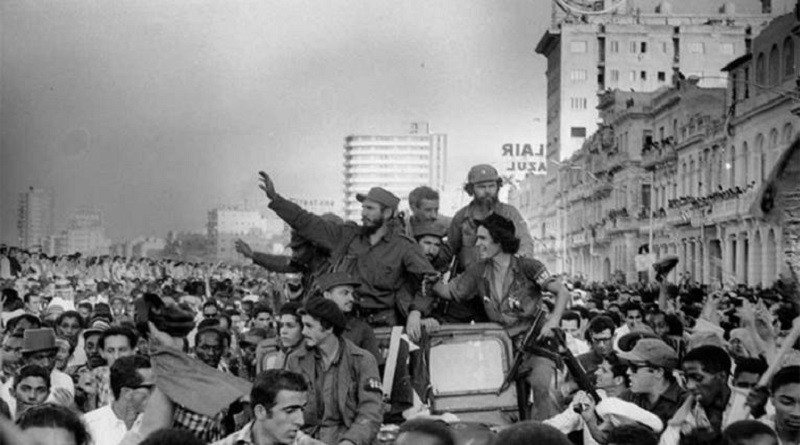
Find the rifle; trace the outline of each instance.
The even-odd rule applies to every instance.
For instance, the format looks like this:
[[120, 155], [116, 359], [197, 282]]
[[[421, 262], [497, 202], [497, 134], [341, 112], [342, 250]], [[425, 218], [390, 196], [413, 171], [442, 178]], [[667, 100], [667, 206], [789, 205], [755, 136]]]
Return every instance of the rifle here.
[[512, 382], [516, 381], [519, 369], [528, 356], [536, 341], [546, 320], [545, 312], [539, 308], [535, 314], [531, 325], [525, 334], [522, 342], [516, 350], [513, 363], [506, 374], [504, 380], [496, 393], [498, 396], [508, 389]]
[[565, 334], [561, 329], [555, 328], [554, 335], [562, 350], [560, 352], [565, 365], [577, 383], [579, 388], [591, 396], [596, 403], [600, 403], [601, 399], [591, 379], [581, 364], [574, 355], [567, 347]]

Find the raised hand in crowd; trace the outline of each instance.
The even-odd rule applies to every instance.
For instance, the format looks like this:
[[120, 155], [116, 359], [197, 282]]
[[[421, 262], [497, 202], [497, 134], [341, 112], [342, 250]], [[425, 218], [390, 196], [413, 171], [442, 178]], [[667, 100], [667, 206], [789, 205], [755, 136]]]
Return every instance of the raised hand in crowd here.
[[252, 258], [253, 252], [249, 244], [238, 238], [235, 242], [235, 248], [237, 252], [247, 258]]
[[277, 196], [277, 193], [274, 186], [273, 182], [267, 173], [261, 171], [259, 172], [261, 184], [259, 186], [265, 193], [266, 197], [271, 201]]

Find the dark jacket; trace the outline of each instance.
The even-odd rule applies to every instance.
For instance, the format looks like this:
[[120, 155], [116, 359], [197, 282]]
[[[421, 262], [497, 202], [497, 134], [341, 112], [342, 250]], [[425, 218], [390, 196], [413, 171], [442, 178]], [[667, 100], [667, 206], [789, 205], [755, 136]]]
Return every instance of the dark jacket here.
[[[357, 445], [367, 445], [372, 443], [378, 432], [382, 421], [382, 391], [376, 362], [372, 354], [356, 346], [348, 340], [339, 336], [341, 351], [340, 357], [330, 366], [336, 367], [336, 404], [343, 425], [339, 429], [340, 433], [335, 443], [348, 439]], [[317, 355], [314, 350], [302, 348], [288, 355], [285, 369], [302, 374], [309, 385], [307, 404], [304, 414], [306, 429], [315, 430], [319, 427], [323, 413], [318, 412], [319, 403], [317, 399], [316, 376], [316, 365]]]

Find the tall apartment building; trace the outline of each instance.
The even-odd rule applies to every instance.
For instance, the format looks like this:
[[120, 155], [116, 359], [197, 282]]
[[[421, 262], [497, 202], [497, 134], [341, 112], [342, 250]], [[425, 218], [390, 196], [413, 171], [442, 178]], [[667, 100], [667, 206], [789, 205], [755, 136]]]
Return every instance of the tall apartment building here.
[[[732, 286], [739, 284], [770, 287], [785, 269], [783, 246], [787, 236], [776, 222], [758, 217], [752, 209], [759, 207], [766, 182], [773, 176], [778, 160], [785, 158], [800, 129], [800, 95], [797, 88], [800, 54], [798, 14], [787, 14], [774, 19], [752, 42], [751, 51], [724, 66], [729, 78], [725, 88], [703, 88], [694, 76], [650, 93], [613, 90], [600, 96], [601, 126], [570, 159], [557, 169], [558, 189], [550, 205], [558, 209], [555, 230], [543, 226], [541, 259], [560, 262], [563, 272], [593, 280], [638, 280], [636, 258], [643, 246], [648, 246], [655, 259], [675, 254], [680, 260], [672, 279], [682, 278], [705, 284]], [[540, 194], [534, 189], [525, 191], [514, 199], [524, 205]]]
[[19, 199], [18, 214], [19, 246], [25, 249], [30, 249], [37, 248], [44, 249], [47, 244], [47, 239], [53, 234], [54, 218], [54, 202], [52, 190], [47, 189], [30, 187], [26, 192], [21, 193]]
[[733, 59], [747, 52], [752, 38], [774, 17], [792, 11], [795, 0], [714, 0], [692, 1], [636, 0], [603, 0], [595, 2], [597, 10], [608, 8], [606, 13], [577, 14], [564, 12], [555, 2], [551, 25], [537, 44], [536, 52], [547, 57], [547, 159], [563, 161], [580, 149], [587, 136], [595, 131], [599, 117], [597, 109], [599, 93], [607, 89], [642, 92], [652, 91], [671, 84], [674, 76], [699, 76], [703, 87], [725, 86], [725, 79], [720, 70]]
[[357, 193], [366, 193], [371, 187], [383, 187], [401, 198], [401, 207], [407, 207], [408, 193], [419, 185], [426, 185], [442, 193], [444, 189], [447, 148], [447, 134], [430, 133], [429, 124], [413, 124], [410, 133], [406, 135], [352, 135], [345, 138], [344, 153], [344, 186], [345, 190], [344, 217], [349, 220], [360, 221], [361, 204], [356, 200]]

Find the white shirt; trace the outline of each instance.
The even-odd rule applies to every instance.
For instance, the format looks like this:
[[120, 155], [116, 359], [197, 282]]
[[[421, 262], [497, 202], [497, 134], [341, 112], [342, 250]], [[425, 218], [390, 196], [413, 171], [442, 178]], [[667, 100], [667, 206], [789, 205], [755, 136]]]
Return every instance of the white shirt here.
[[[52, 370], [50, 377], [51, 391], [45, 403], [57, 403], [57, 401], [54, 397], [54, 388], [66, 388], [74, 400], [75, 393], [73, 380], [68, 375], [55, 369]], [[16, 399], [10, 395], [10, 389], [14, 382], [13, 378], [7, 381], [4, 385], [0, 386], [0, 399], [4, 400], [8, 405], [13, 419], [16, 419], [16, 412], [17, 408], [16, 403]]]
[[[94, 445], [118, 445], [128, 431], [124, 421], [118, 418], [112, 409], [110, 404], [105, 406], [91, 411], [83, 415], [83, 419], [92, 438]], [[138, 425], [135, 423], [132, 430], [138, 429]]]

